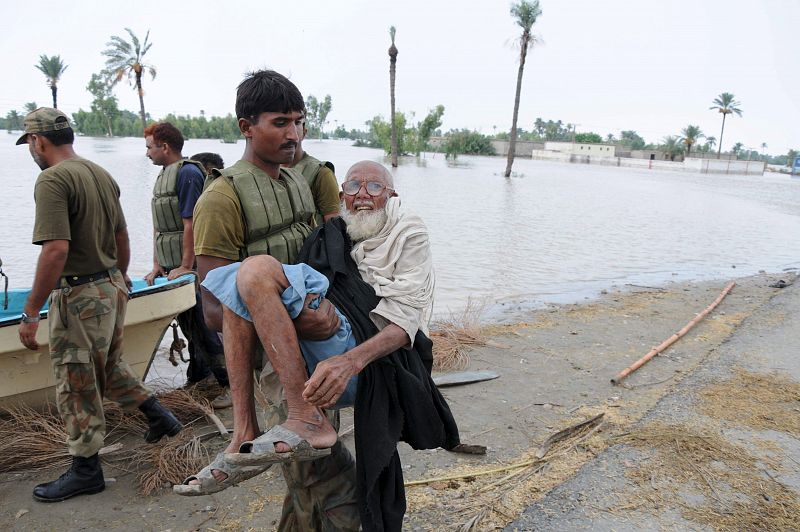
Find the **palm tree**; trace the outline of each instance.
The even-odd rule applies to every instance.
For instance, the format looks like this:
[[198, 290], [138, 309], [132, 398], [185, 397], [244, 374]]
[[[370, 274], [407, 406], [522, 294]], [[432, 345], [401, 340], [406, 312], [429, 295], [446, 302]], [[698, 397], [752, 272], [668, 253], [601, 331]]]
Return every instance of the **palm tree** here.
[[668, 136], [663, 139], [661, 149], [665, 152], [670, 156], [670, 160], [674, 161], [675, 157], [683, 153], [682, 140], [681, 138], [674, 136]]
[[699, 127], [700, 126], [689, 125], [681, 131], [682, 135], [679, 139], [686, 145], [687, 149], [686, 156], [690, 158], [691, 148], [699, 139], [704, 137], [702, 132]]
[[716, 137], [712, 136], [708, 136], [707, 138], [706, 136], [706, 144], [705, 142], [706, 151], [708, 151], [713, 148], [716, 144]]
[[39, 107], [34, 100], [33, 102], [29, 102], [25, 103], [24, 108], [26, 113], [28, 113], [32, 112], [38, 108]]
[[538, 0], [520, 0], [511, 6], [510, 13], [517, 23], [523, 30], [519, 40], [520, 54], [511, 131], [509, 140], [507, 165], [504, 174], [506, 178], [510, 177], [515, 154], [515, 148], [517, 136], [517, 124], [522, 81], [527, 53], [537, 40], [530, 31], [533, 25], [542, 13]]
[[50, 56], [40, 55], [39, 62], [35, 67], [44, 74], [51, 89], [53, 102], [53, 107], [57, 109], [57, 84], [61, 76], [65, 71], [69, 65], [64, 64], [59, 55]]
[[22, 125], [22, 117], [17, 111], [12, 109], [7, 114], [5, 118], [7, 122], [7, 129], [9, 132], [13, 130], [21, 130], [23, 126]]
[[127, 77], [138, 93], [140, 104], [140, 115], [143, 128], [146, 128], [146, 116], [143, 98], [142, 78], [145, 71], [149, 72], [153, 80], [157, 74], [154, 66], [146, 64], [142, 60], [153, 44], [148, 42], [149, 34], [148, 30], [142, 44], [130, 28], [125, 28], [130, 37], [130, 42], [118, 36], [112, 36], [110, 41], [106, 44], [107, 48], [101, 53], [107, 57], [106, 69], [111, 77], [112, 86], [119, 82], [123, 77]]
[[391, 112], [391, 161], [392, 167], [398, 167], [398, 153], [397, 132], [395, 114], [395, 91], [396, 65], [398, 50], [395, 44], [396, 27], [391, 26], [389, 30], [391, 41], [391, 45], [388, 51], [390, 58], [390, 90]]
[[711, 102], [715, 104], [708, 109], [713, 110], [715, 109], [723, 115], [722, 125], [718, 148], [718, 159], [720, 158], [726, 115], [734, 113], [738, 116], [742, 116], [742, 111], [738, 106], [742, 104], [736, 100], [733, 94], [725, 92], [721, 94]]
[[739, 155], [744, 146], [741, 142], [736, 142], [738, 143], [735, 143], [731, 150], [734, 155], [738, 158]]
[[763, 152], [765, 162], [766, 161], [768, 157], [766, 150], [768, 147], [767, 143], [763, 142], [762, 141], [761, 148]]

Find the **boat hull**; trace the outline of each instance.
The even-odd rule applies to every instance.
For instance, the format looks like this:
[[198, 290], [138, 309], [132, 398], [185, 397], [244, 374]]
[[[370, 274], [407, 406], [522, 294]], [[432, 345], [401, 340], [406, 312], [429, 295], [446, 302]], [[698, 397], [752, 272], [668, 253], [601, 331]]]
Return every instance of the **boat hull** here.
[[[133, 293], [126, 310], [123, 346], [124, 350], [123, 358], [140, 378], [145, 378], [167, 328], [176, 315], [194, 306], [196, 300], [194, 277], [190, 275], [152, 288]], [[44, 314], [36, 335], [41, 348], [37, 351], [30, 351], [21, 344], [18, 335], [18, 320], [0, 322], [0, 409], [6, 409], [15, 405], [23, 404], [38, 409], [53, 401], [55, 396], [55, 381], [49, 354], [49, 346], [47, 318]]]

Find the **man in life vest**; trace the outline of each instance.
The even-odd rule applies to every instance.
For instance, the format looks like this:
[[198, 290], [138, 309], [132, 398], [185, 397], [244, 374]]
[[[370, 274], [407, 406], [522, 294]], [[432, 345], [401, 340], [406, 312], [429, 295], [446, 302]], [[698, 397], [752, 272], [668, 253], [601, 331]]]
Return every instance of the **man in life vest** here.
[[[447, 404], [431, 380], [432, 348], [428, 335], [435, 281], [427, 228], [419, 217], [402, 211], [390, 171], [375, 161], [361, 161], [348, 170], [342, 189], [341, 217], [330, 221], [310, 235], [300, 252], [298, 265], [281, 264], [272, 257], [262, 255], [210, 271], [202, 284], [224, 305], [225, 347], [248, 346], [260, 339], [283, 385], [289, 413], [287, 420], [262, 435], [252, 431], [236, 452], [225, 455], [226, 462], [235, 466], [253, 466], [267, 463], [310, 460], [329, 453], [337, 441], [336, 433], [320, 409], [354, 406], [358, 499], [363, 530], [401, 530], [406, 506], [397, 444], [400, 439], [416, 449], [455, 448], [459, 445], [458, 429]], [[294, 322], [308, 293], [326, 297], [336, 306], [341, 326], [329, 339], [310, 342], [296, 336]]]
[[[156, 165], [162, 168], [155, 182], [151, 206], [154, 229], [154, 247], [153, 270], [144, 277], [148, 285], [152, 285], [158, 276], [166, 276], [170, 280], [194, 271], [195, 263], [193, 228], [193, 209], [202, 192], [206, 173], [203, 166], [197, 161], [186, 159], [181, 155], [184, 142], [183, 134], [170, 122], [149, 125], [144, 131], [147, 157]], [[204, 321], [201, 302], [198, 291], [196, 306], [180, 314], [177, 319], [183, 333], [187, 339], [190, 358], [187, 378], [190, 383], [202, 381], [211, 371], [224, 392], [211, 403], [217, 408], [231, 407], [229, 385], [222, 345], [216, 332], [209, 330]]]
[[[236, 114], [240, 130], [245, 139], [245, 150], [242, 158], [230, 167], [212, 173], [195, 210], [195, 250], [201, 282], [214, 269], [257, 255], [270, 255], [283, 264], [294, 264], [304, 241], [311, 232], [316, 206], [306, 178], [294, 170], [281, 166], [292, 163], [304, 123], [305, 107], [302, 95], [293, 83], [277, 72], [265, 70], [249, 74], [237, 89]], [[355, 463], [351, 454], [340, 442], [336, 442], [329, 455], [314, 461], [284, 464], [282, 469], [288, 490], [278, 530], [356, 530], [360, 528], [355, 491]], [[252, 402], [254, 390], [253, 370], [265, 353], [254, 344], [226, 346], [225, 353], [233, 397], [234, 433], [226, 452], [235, 452], [243, 441], [261, 432]], [[217, 492], [264, 471], [269, 466], [239, 467], [225, 462], [223, 453], [219, 453], [212, 463], [182, 484], [174, 486], [174, 491], [183, 495], [199, 495]], [[309, 310], [318, 298], [310, 293], [302, 305], [304, 309], [294, 323], [299, 337], [314, 340], [328, 338], [338, 329], [339, 321], [331, 303], [325, 299], [317, 309]], [[260, 383], [271, 404], [269, 411], [272, 424], [282, 423], [288, 413], [282, 397], [283, 391], [276, 374], [266, 362]], [[209, 328], [222, 331], [222, 305], [209, 291], [202, 289], [204, 311]]]
[[294, 169], [305, 177], [311, 189], [316, 209], [314, 216], [315, 225], [318, 226], [339, 214], [339, 194], [334, 165], [330, 162], [318, 160], [305, 151], [302, 145], [308, 131], [304, 120], [302, 131], [298, 131], [298, 143], [292, 163], [286, 166]]

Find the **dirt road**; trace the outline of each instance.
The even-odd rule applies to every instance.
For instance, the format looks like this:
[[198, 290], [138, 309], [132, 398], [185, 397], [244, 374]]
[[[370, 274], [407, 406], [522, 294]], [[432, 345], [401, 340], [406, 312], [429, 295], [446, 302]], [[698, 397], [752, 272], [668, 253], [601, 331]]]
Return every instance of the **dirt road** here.
[[[735, 344], [742, 350], [757, 350], [757, 342], [770, 333], [769, 326], [785, 328], [789, 310], [771, 301], [788, 300], [800, 308], [800, 296], [794, 287], [780, 289], [768, 287], [782, 276], [762, 275], [743, 279], [717, 309], [674, 346], [635, 373], [621, 387], [610, 385], [610, 378], [682, 327], [715, 298], [726, 282], [672, 284], [662, 288], [627, 286], [580, 305], [552, 306], [521, 316], [519, 323], [486, 326], [492, 345], [472, 349], [469, 370], [492, 369], [501, 374], [496, 380], [443, 390], [459, 423], [464, 442], [488, 445], [486, 457], [455, 454], [441, 450], [414, 452], [403, 445], [401, 451], [406, 481], [425, 481], [406, 490], [409, 503], [406, 527], [413, 530], [450, 530], [470, 522], [477, 531], [509, 526], [513, 529], [574, 529], [589, 526], [604, 517], [609, 528], [620, 528], [609, 512], [624, 512], [624, 497], [616, 498], [592, 514], [580, 512], [584, 482], [595, 482], [595, 493], [612, 491], [613, 486], [602, 483], [611, 453], [650, 418], [656, 419], [670, 401]], [[0, 523], [5, 529], [222, 530], [273, 529], [278, 518], [283, 491], [282, 481], [275, 470], [213, 496], [182, 499], [166, 488], [149, 497], [138, 495], [136, 475], [106, 465], [107, 489], [100, 494], [47, 505], [34, 502], [30, 494], [34, 484], [54, 477], [53, 473], [0, 473]], [[605, 415], [601, 427], [575, 434], [553, 446], [542, 459], [536, 458], [536, 450], [554, 432], [601, 413]], [[626, 488], [629, 457], [622, 457], [620, 485]], [[787, 359], [780, 363], [795, 369], [786, 379], [800, 379], [795, 361]], [[637, 515], [647, 516], [646, 505], [636, 507]], [[212, 450], [225, 444], [219, 439], [209, 442]], [[754, 319], [764, 322], [760, 330], [749, 325]], [[353, 424], [346, 414], [343, 428]], [[343, 438], [352, 447], [352, 433]], [[676, 518], [684, 519], [677, 505]]]

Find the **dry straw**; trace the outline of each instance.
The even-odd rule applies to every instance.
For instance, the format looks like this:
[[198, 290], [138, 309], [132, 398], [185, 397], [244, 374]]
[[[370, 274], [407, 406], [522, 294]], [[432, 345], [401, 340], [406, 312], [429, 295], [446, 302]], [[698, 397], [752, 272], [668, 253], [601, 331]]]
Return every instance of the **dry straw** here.
[[[140, 439], [146, 428], [146, 420], [138, 411], [126, 412], [113, 403], [104, 403], [104, 410], [107, 424], [106, 447], [100, 453], [103, 459], [124, 470], [134, 469], [138, 473], [140, 492], [149, 494], [169, 483], [178, 483], [207, 464], [210, 453], [193, 428], [204, 418], [210, 418], [218, 427], [222, 423], [214, 416], [208, 397], [215, 390], [201, 387], [187, 389], [172, 390], [158, 395], [159, 401], [174, 412], [186, 427], [176, 438], [166, 438], [154, 445], [146, 445]], [[43, 411], [38, 411], [22, 405], [0, 412], [0, 432], [11, 436], [0, 440], [0, 472], [64, 470], [72, 462], [67, 450], [65, 428], [60, 416], [50, 407]]]
[[467, 302], [465, 309], [460, 314], [453, 314], [448, 318], [434, 322], [431, 328], [431, 339], [433, 343], [434, 370], [438, 371], [457, 370], [465, 369], [469, 364], [468, 348], [478, 346], [487, 345], [488, 341], [480, 325], [480, 318], [484, 310], [485, 303], [479, 303], [470, 298]]
[[[636, 462], [639, 466], [628, 473], [628, 477], [639, 487], [627, 497], [625, 505], [615, 511], [646, 507], [659, 512], [671, 504], [679, 505], [686, 519], [723, 531], [746, 530], [800, 530], [800, 500], [795, 492], [776, 479], [767, 470], [780, 470], [780, 464], [769, 458], [755, 458], [745, 448], [726, 441], [721, 435], [707, 429], [683, 425], [674, 426], [654, 423], [626, 436], [624, 442], [643, 450], [648, 457]], [[687, 501], [684, 495], [693, 491], [702, 494], [701, 503]]]

